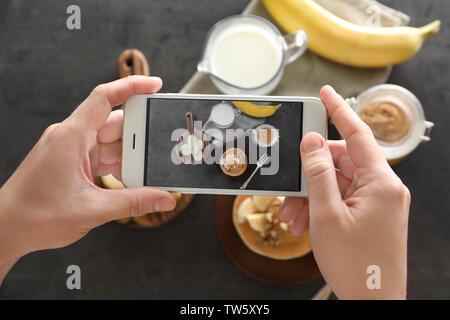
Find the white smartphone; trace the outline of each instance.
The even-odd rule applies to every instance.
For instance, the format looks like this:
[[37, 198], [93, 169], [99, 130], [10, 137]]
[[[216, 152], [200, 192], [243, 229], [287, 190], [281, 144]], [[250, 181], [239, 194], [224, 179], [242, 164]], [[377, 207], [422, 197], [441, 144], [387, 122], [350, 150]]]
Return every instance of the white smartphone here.
[[314, 131], [327, 138], [327, 117], [326, 110], [320, 99], [309, 97], [207, 95], [187, 94], [152, 94], [132, 96], [124, 105], [123, 149], [122, 156], [122, 180], [125, 186], [132, 187], [148, 186], [170, 191], [198, 194], [220, 194], [290, 196], [304, 197], [308, 195], [301, 165], [299, 146], [302, 138], [306, 133]]

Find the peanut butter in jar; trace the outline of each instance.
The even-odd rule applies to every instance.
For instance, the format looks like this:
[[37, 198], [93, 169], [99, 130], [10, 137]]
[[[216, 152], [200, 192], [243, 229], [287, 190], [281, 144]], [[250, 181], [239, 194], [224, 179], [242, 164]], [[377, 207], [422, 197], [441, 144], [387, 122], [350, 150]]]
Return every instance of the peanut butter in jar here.
[[405, 88], [396, 85], [386, 84], [373, 87], [360, 94], [357, 98], [347, 99], [348, 102], [365, 123], [369, 126], [373, 133], [388, 162], [392, 165], [399, 163], [405, 159], [422, 143], [430, 141], [429, 135], [434, 124], [428, 121], [426, 121], [422, 105], [415, 95]]
[[376, 139], [389, 143], [394, 143], [400, 141], [407, 135], [411, 128], [411, 122], [405, 110], [398, 104], [387, 99], [387, 100], [374, 101], [366, 105], [359, 114], [361, 118], [371, 129]]

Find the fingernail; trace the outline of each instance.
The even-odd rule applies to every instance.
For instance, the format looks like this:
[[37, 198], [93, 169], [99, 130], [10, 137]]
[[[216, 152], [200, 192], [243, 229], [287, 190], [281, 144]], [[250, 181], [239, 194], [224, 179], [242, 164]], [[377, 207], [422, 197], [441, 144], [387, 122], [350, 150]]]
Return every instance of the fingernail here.
[[176, 204], [176, 202], [174, 199], [168, 198], [159, 198], [161, 199], [157, 199], [154, 204], [154, 208], [155, 212], [162, 211], [168, 211], [173, 210]]
[[335, 89], [330, 85], [325, 86], [334, 93], [336, 93]]
[[298, 223], [294, 220], [291, 227], [291, 231], [292, 235], [296, 237], [298, 236], [297, 224]]
[[328, 91], [328, 90], [335, 93], [336, 92], [334, 88], [330, 85], [324, 85], [321, 89], [320, 93], [323, 93], [323, 91]]
[[281, 205], [280, 204], [279, 211], [281, 211], [285, 208], [286, 204], [286, 200], [285, 199]]
[[279, 207], [278, 212], [278, 218], [282, 221], [284, 221], [284, 210], [283, 212], [284, 208], [284, 203]]
[[323, 148], [324, 144], [324, 140], [323, 139], [320, 135], [315, 133], [311, 133], [304, 137], [302, 143], [301, 148], [302, 146], [302, 151], [307, 154]]

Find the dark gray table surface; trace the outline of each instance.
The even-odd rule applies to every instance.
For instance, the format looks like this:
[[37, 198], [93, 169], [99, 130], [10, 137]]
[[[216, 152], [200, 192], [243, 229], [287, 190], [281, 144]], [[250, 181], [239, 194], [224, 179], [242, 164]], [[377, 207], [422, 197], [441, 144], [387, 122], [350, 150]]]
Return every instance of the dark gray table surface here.
[[[48, 125], [64, 119], [89, 93], [96, 84], [117, 78], [116, 61], [123, 48], [138, 47], [145, 53], [150, 61], [152, 74], [161, 76], [164, 80], [163, 92], [177, 92], [194, 72], [201, 53], [203, 41], [209, 28], [219, 19], [241, 12], [248, 0], [209, 1], [203, 0], [178, 0], [78, 1], [56, 0], [36, 1], [0, 0], [0, 184], [5, 182]], [[248, 277], [230, 261], [223, 250], [216, 234], [214, 212], [215, 196], [197, 196], [187, 212], [168, 225], [154, 230], [138, 230], [111, 223], [92, 231], [78, 243], [66, 248], [30, 254], [20, 260], [6, 278], [0, 290], [0, 298], [205, 298], [300, 299], [309, 298], [324, 284], [321, 278], [300, 286], [282, 287], [265, 284]], [[446, 0], [382, 0], [382, 2], [407, 13], [412, 17], [412, 25], [419, 26], [438, 18], [444, 20], [440, 35], [428, 42], [416, 57], [394, 69], [390, 82], [404, 86], [413, 91], [424, 104], [427, 118], [436, 123], [431, 142], [422, 146], [395, 170], [412, 192], [408, 248], [408, 298], [450, 298], [450, 212], [449, 208], [450, 148], [449, 144], [450, 94], [450, 34], [449, 30], [450, 2]], [[82, 12], [82, 31], [68, 31], [65, 23], [67, 6], [73, 3], [80, 5]], [[71, 264], [80, 265], [82, 272], [82, 290], [69, 291], [66, 287], [66, 267]]]

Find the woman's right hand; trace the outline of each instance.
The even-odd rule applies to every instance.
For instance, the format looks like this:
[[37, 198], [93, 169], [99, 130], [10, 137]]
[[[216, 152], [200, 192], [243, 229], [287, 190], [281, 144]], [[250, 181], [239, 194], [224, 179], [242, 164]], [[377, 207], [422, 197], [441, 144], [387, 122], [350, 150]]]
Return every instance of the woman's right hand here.
[[[407, 243], [407, 232], [410, 201], [410, 193], [388, 164], [370, 129], [335, 91], [329, 85], [321, 89], [321, 98], [344, 141], [325, 141], [319, 134], [311, 133], [302, 138], [300, 150], [303, 169], [309, 193], [309, 199], [297, 198], [286, 198], [279, 214], [281, 220], [288, 221], [293, 220], [292, 230], [294, 234], [301, 234], [310, 226], [311, 240], [314, 255], [323, 276], [338, 297], [344, 299], [404, 299], [406, 295]], [[381, 289], [370, 289], [368, 284], [372, 266], [379, 267]]]

